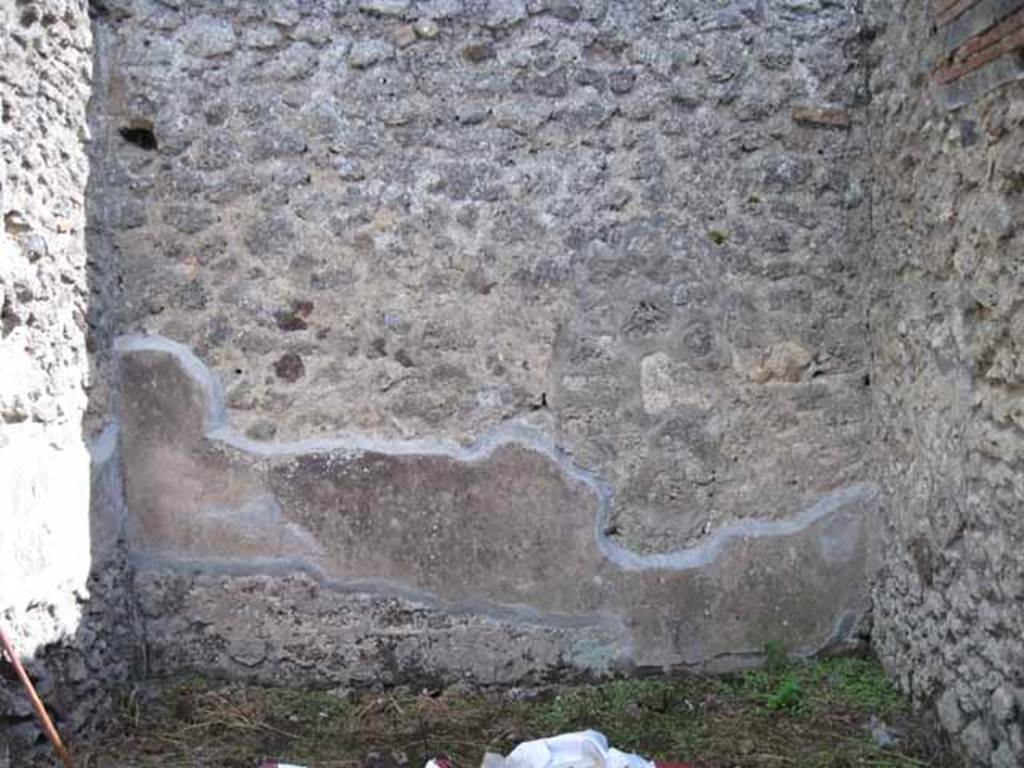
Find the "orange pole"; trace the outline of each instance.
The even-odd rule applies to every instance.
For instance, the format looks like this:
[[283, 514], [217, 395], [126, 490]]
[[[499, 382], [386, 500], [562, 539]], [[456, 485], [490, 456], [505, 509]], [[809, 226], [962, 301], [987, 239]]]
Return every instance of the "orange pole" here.
[[29, 698], [36, 716], [55, 751], [65, 768], [72, 768], [72, 762], [70, 754], [67, 748], [63, 743], [33, 685], [6, 635], [0, 627], [0, 645], [10, 661], [17, 675]]

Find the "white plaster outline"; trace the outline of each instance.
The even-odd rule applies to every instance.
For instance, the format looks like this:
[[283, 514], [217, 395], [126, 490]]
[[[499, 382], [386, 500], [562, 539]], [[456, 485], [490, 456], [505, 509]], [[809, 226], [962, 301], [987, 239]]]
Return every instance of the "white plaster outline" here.
[[489, 458], [495, 450], [506, 445], [523, 446], [543, 455], [556, 464], [564, 474], [589, 488], [598, 499], [598, 512], [595, 524], [595, 540], [601, 552], [619, 569], [632, 572], [655, 570], [681, 571], [701, 568], [713, 563], [733, 540], [787, 536], [801, 532], [816, 522], [856, 502], [867, 502], [879, 495], [878, 485], [868, 482], [851, 484], [828, 493], [790, 518], [781, 520], [742, 519], [723, 525], [694, 546], [671, 552], [643, 554], [628, 549], [610, 539], [605, 533], [613, 490], [610, 484], [595, 473], [579, 467], [549, 438], [534, 428], [521, 423], [508, 422], [488, 430], [467, 447], [450, 440], [422, 438], [414, 439], [390, 439], [357, 434], [342, 434], [331, 437], [274, 443], [255, 441], [239, 433], [228, 424], [223, 387], [213, 372], [187, 346], [158, 335], [132, 335], [119, 337], [114, 343], [118, 355], [133, 352], [161, 352], [175, 357], [183, 369], [199, 386], [206, 396], [205, 438], [266, 459], [307, 454], [342, 453], [357, 454], [371, 452], [394, 456], [415, 455], [447, 457], [465, 463], [475, 463]]
[[[468, 463], [483, 461], [505, 444], [527, 447], [556, 463], [565, 475], [591, 489], [598, 502], [594, 533], [598, 549], [616, 567], [625, 572], [695, 570], [713, 564], [726, 548], [735, 540], [791, 536], [856, 502], [869, 502], [880, 494], [877, 484], [866, 482], [852, 484], [823, 495], [818, 501], [786, 520], [738, 520], [721, 527], [693, 547], [666, 553], [640, 554], [615, 543], [605, 533], [614, 488], [597, 474], [579, 467], [550, 438], [527, 424], [508, 422], [488, 430], [467, 447], [448, 439], [393, 439], [343, 433], [330, 437], [275, 443], [251, 440], [229, 425], [223, 387], [213, 371], [185, 345], [158, 335], [125, 335], [115, 340], [115, 353], [153, 352], [171, 355], [205, 395], [204, 438], [251, 455], [266, 458], [329, 453], [442, 456]], [[433, 593], [390, 582], [364, 580], [336, 581], [314, 564], [302, 558], [194, 559], [151, 553], [134, 553], [129, 557], [136, 567], [161, 568], [202, 575], [253, 576], [282, 576], [298, 571], [308, 575], [333, 592], [398, 597], [457, 616], [479, 616], [498, 621], [516, 622], [558, 629], [598, 627], [614, 631], [619, 637], [620, 661], [631, 662], [633, 642], [621, 616], [605, 614], [579, 615], [543, 612], [524, 604], [508, 604], [490, 601], [447, 601]], [[818, 646], [804, 645], [792, 650], [793, 656], [810, 656], [847, 638], [859, 614], [845, 609], [835, 616], [831, 630]], [[680, 667], [708, 666], [723, 657], [735, 659], [759, 659], [760, 651], [748, 650], [720, 654], [697, 663], [680, 663]]]

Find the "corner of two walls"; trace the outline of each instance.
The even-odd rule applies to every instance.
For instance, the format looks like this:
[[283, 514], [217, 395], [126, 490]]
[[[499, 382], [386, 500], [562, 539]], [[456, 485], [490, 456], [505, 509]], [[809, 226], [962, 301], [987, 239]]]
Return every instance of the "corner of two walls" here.
[[1022, 273], [1024, 254], [1024, 2], [939, 1], [894, 3], [884, 33], [876, 42], [872, 108], [873, 198], [870, 318], [879, 478], [886, 502], [883, 566], [874, 588], [874, 646], [891, 673], [918, 702], [933, 711], [971, 765], [1008, 767], [1024, 765], [1024, 488], [1021, 461], [1024, 444]]
[[[930, 705], [978, 765], [1018, 765], [1022, 754], [1021, 543], [1017, 325], [1022, 174], [1020, 57], [1012, 22], [993, 32], [976, 14], [1007, 12], [1011, 4], [942, 2], [931, 12], [912, 3], [866, 3], [860, 23], [881, 32], [864, 57], [851, 3], [754, 3], [649, 17], [615, 3], [497, 4], [463, 15], [462, 2], [368, 2], [318, 15], [277, 4], [271, 16], [112, 5], [97, 23], [91, 178], [74, 133], [85, 129], [89, 29], [83, 4], [52, 0], [6, 22], [4, 79], [23, 84], [4, 105], [4, 301], [4, 349], [37, 388], [4, 402], [4, 437], [41, 429], [31, 449], [71, 460], [79, 490], [41, 478], [34, 488], [64, 489], [75, 498], [47, 506], [29, 493], [18, 511], [21, 571], [2, 585], [43, 575], [37, 600], [3, 594], [4, 617], [23, 641], [47, 643], [77, 628], [82, 653], [64, 658], [76, 691], [123, 669], [137, 606], [156, 672], [182, 667], [259, 677], [462, 675], [485, 682], [607, 670], [622, 664], [749, 663], [762, 641], [800, 634], [799, 651], [848, 637], [865, 606], [864, 579], [884, 546], [874, 592], [874, 644], [906, 690]], [[29, 88], [35, 24], [75, 38], [57, 59], [61, 94], [75, 94], [61, 117], [18, 123], [48, 102]], [[108, 352], [118, 329], [161, 334], [122, 340], [122, 373], [137, 386], [122, 401], [127, 433], [97, 430], [115, 363]], [[127, 448], [137, 593], [126, 599], [118, 447]], [[84, 487], [93, 485], [92, 541], [111, 554], [85, 610]], [[575, 590], [531, 560], [548, 542], [568, 543]], [[448, 563], [466, 529], [478, 545], [505, 537], [515, 546], [479, 549], [472, 564]], [[79, 555], [41, 568], [25, 559], [66, 541]], [[78, 168], [75, 179], [29, 183], [34, 168]], [[837, 480], [828, 488], [798, 478], [805, 457], [815, 455], [815, 473]], [[303, 619], [284, 635], [266, 627], [279, 614]], [[27, 615], [35, 604], [56, 606], [45, 628]], [[881, 461], [865, 455], [868, 412]], [[72, 191], [60, 217], [46, 190]], [[882, 498], [884, 534], [866, 534]], [[85, 401], [90, 336], [93, 411]], [[872, 105], [856, 85], [871, 71]], [[764, 497], [767, 513], [750, 515], [750, 500]], [[883, 492], [858, 484], [877, 471]], [[809, 452], [776, 453], [780, 440]], [[412, 61], [434, 81], [412, 80]], [[867, 302], [869, 340], [859, 323]], [[809, 591], [794, 574], [814, 574]]]

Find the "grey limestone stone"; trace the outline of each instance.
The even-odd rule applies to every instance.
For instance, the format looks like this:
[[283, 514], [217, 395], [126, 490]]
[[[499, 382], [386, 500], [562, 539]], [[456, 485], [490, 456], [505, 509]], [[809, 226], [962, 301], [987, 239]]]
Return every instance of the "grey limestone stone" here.
[[986, 765], [991, 763], [993, 749], [992, 736], [986, 724], [980, 720], [975, 720], [965, 728], [960, 737], [971, 760], [979, 764]]
[[484, 25], [494, 28], [500, 28], [509, 27], [519, 23], [527, 18], [526, 0], [488, 0]]
[[394, 54], [394, 47], [390, 44], [383, 40], [363, 40], [355, 43], [348, 52], [348, 60], [351, 66], [357, 69], [364, 69], [391, 58]]
[[991, 762], [992, 768], [1014, 768], [1020, 764], [1022, 753], [1015, 754], [1008, 743], [1003, 743], [992, 753]]
[[181, 33], [185, 41], [185, 49], [190, 53], [205, 58], [210, 58], [227, 54], [234, 50], [237, 44], [237, 38], [234, 30], [229, 21], [208, 16], [199, 16], [190, 21], [186, 26], [182, 28]]
[[939, 699], [937, 710], [944, 728], [952, 733], [956, 734], [963, 730], [966, 722], [957, 698], [956, 692], [952, 690], [946, 690]]

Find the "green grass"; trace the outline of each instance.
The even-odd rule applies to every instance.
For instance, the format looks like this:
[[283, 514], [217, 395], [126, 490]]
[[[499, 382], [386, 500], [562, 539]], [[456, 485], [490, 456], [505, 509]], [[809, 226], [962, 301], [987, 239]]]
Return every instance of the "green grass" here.
[[[915, 768], [954, 765], [936, 757], [930, 733], [886, 680], [879, 665], [872, 659], [842, 658], [790, 664], [780, 648], [768, 646], [764, 667], [729, 676], [694, 675], [612, 680], [590, 685], [558, 685], [519, 691], [452, 689], [428, 692], [406, 688], [374, 693], [228, 683], [196, 678], [154, 682], [125, 693], [123, 707], [105, 734], [89, 743], [75, 745], [81, 764], [93, 768], [201, 766], [253, 768], [261, 757], [275, 757], [316, 768], [359, 768], [373, 752], [399, 765], [420, 768], [430, 756], [448, 755], [456, 766], [477, 766], [486, 750], [506, 753], [518, 742], [590, 727], [603, 732], [614, 746], [652, 758], [689, 761], [699, 768], [794, 766], [798, 768]], [[881, 750], [872, 741], [868, 725], [876, 717], [903, 733], [898, 750]]]
[[882, 717], [909, 715], [907, 702], [890, 684], [876, 661], [858, 658], [838, 658], [802, 664], [784, 664], [774, 667], [770, 664], [755, 670], [750, 670], [732, 681], [736, 691], [761, 702], [767, 709], [819, 713], [840, 708], [851, 712]]
[[804, 704], [804, 693], [800, 682], [792, 675], [785, 675], [767, 695], [765, 704], [768, 709], [777, 711], [798, 712]]

